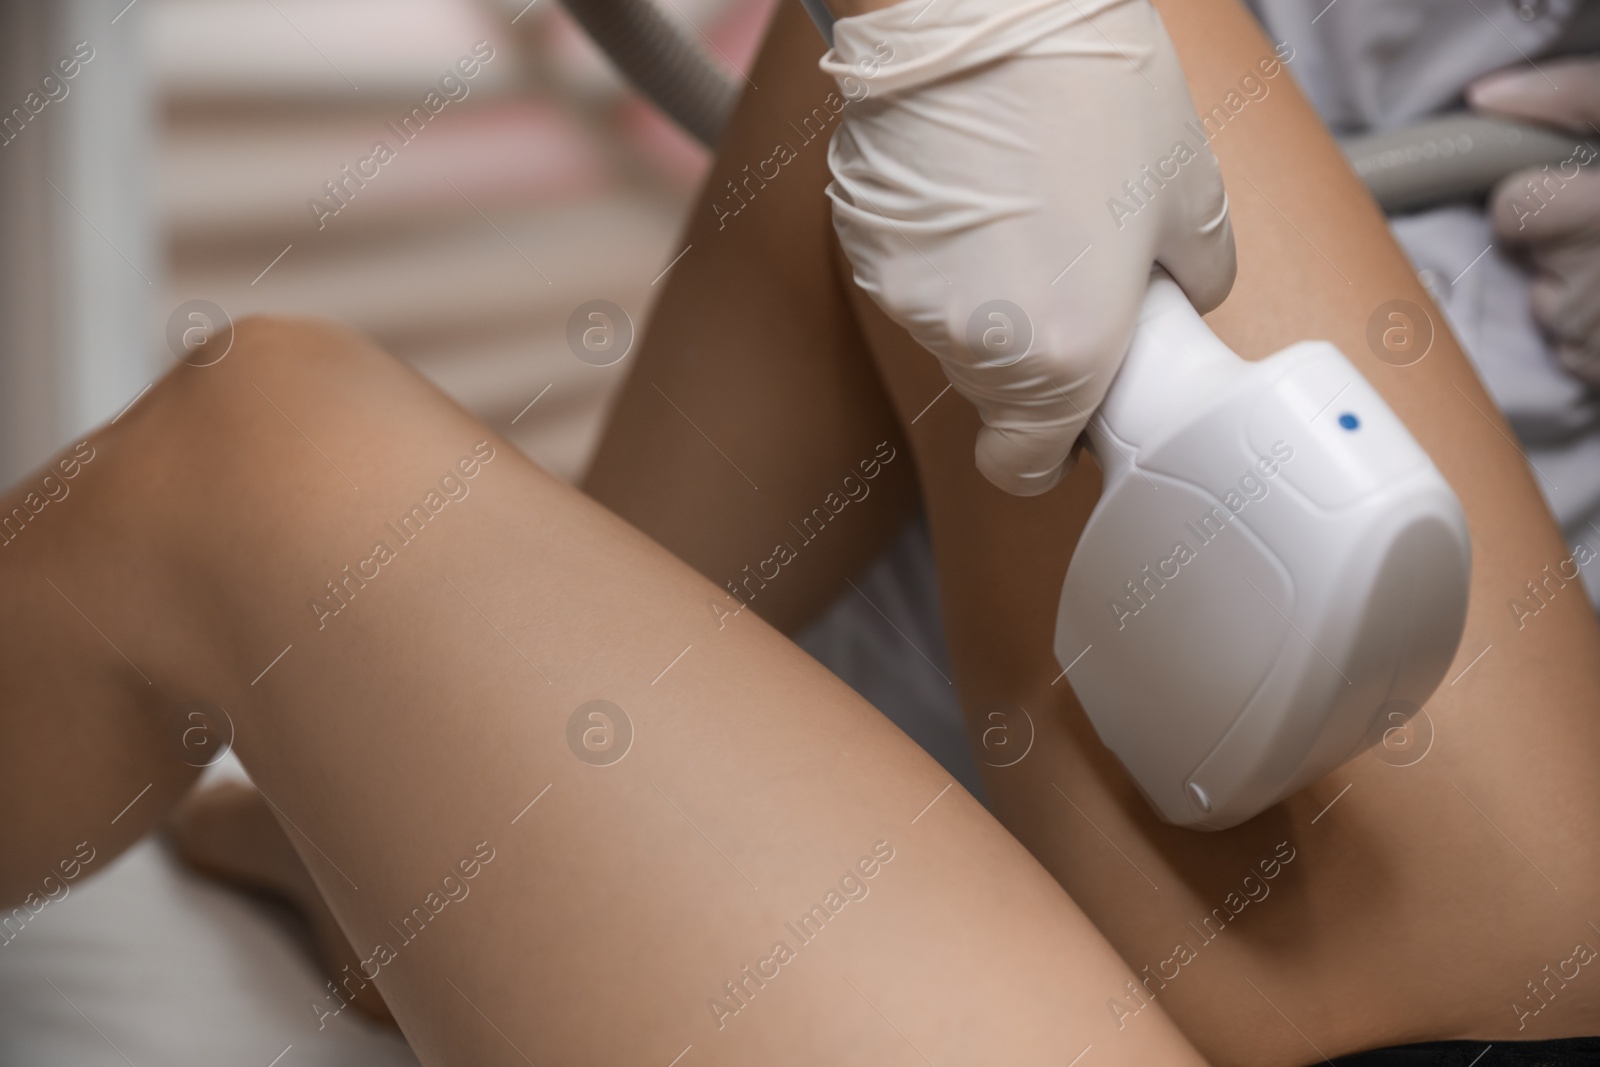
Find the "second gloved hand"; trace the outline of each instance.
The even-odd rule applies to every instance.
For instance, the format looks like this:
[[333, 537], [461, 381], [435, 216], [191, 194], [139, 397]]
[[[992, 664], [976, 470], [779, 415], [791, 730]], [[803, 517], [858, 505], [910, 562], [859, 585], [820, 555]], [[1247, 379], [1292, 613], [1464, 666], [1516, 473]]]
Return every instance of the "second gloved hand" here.
[[1552, 125], [1575, 134], [1572, 155], [1555, 165], [1516, 173], [1503, 180], [1491, 197], [1490, 210], [1497, 240], [1524, 252], [1535, 273], [1530, 295], [1534, 318], [1552, 336], [1560, 362], [1575, 376], [1600, 387], [1600, 172], [1600, 155], [1587, 142], [1600, 142], [1600, 60], [1582, 59], [1548, 63], [1540, 69], [1498, 73], [1476, 81], [1467, 94], [1473, 106], [1509, 117]]
[[1163, 265], [1202, 312], [1221, 302], [1234, 281], [1234, 246], [1220, 171], [1199, 123], [1170, 40], [1155, 10], [1144, 0], [907, 0], [835, 23], [833, 48], [821, 62], [851, 98], [829, 147], [835, 226], [859, 286], [939, 359], [953, 387], [975, 405], [984, 423], [976, 447], [977, 466], [997, 486], [1021, 496], [1044, 492], [1061, 480], [1074, 442], [1101, 401], [1128, 347], [1153, 263]]

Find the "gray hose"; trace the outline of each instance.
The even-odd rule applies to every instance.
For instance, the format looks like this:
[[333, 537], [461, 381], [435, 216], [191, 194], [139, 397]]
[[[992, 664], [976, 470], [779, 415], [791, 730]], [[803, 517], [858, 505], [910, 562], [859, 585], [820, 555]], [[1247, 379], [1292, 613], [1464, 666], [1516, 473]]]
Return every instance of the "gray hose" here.
[[634, 87], [709, 149], [715, 147], [739, 96], [737, 79], [712, 59], [681, 19], [674, 19], [661, 10], [653, 0], [564, 0], [565, 6]]
[[1570, 158], [1586, 143], [1599, 152], [1593, 144], [1545, 127], [1458, 112], [1394, 131], [1341, 140], [1341, 148], [1386, 213], [1411, 211], [1448, 201], [1482, 197], [1502, 178], [1519, 169], [1557, 164]]

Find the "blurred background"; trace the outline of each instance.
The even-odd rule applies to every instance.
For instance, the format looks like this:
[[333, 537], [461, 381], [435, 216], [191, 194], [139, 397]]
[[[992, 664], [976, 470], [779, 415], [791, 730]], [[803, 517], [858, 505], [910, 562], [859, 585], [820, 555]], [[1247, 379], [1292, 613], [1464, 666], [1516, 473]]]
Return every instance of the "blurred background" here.
[[[172, 362], [168, 320], [187, 328], [191, 300], [209, 300], [234, 320], [251, 312], [329, 316], [365, 331], [563, 478], [579, 476], [596, 441], [599, 414], [627, 366], [593, 367], [575, 358], [564, 339], [567, 317], [586, 300], [610, 299], [642, 329], [660, 272], [673, 260], [687, 203], [708, 163], [707, 153], [631, 91], [554, 0], [7, 0], [0, 4], [0, 114], [16, 109], [0, 145], [0, 249], [0, 485], [14, 482], [75, 436], [117, 413]], [[742, 68], [752, 57], [775, 0], [671, 0], [730, 66]], [[409, 143], [393, 131], [480, 41], [494, 56]], [[75, 77], [42, 94], [39, 81], [82, 41], [94, 52]], [[343, 176], [382, 139], [396, 155], [361, 186]], [[311, 200], [338, 207], [324, 184], [343, 181], [348, 203], [320, 221]]]

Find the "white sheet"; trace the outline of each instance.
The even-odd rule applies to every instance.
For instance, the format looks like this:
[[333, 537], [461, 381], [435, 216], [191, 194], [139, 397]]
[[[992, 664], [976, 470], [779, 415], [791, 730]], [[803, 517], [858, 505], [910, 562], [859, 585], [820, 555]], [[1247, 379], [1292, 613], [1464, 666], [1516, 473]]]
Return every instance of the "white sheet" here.
[[179, 868], [158, 840], [150, 837], [98, 875], [75, 882], [66, 899], [46, 906], [12, 942], [0, 947], [0, 1063], [9, 1067], [216, 1067], [221, 1064], [266, 1067], [276, 1059], [276, 1067], [415, 1067], [417, 1061], [397, 1033], [362, 1023], [352, 1009], [330, 1020], [322, 1031], [310, 1006], [324, 985], [284, 914]]

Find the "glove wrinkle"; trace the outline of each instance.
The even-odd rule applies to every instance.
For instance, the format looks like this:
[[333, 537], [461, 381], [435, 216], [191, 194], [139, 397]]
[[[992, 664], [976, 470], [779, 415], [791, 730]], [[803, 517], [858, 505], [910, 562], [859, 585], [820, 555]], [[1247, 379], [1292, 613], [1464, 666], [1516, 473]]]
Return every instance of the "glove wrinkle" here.
[[[887, 97], [1008, 57], [1024, 54], [1036, 43], [1061, 30], [1086, 23], [1105, 10], [1138, 0], [1031, 0], [995, 13], [987, 0], [904, 0], [895, 5], [835, 22], [833, 48], [821, 59], [821, 70], [837, 78], [855, 75], [862, 60], [871, 58], [878, 43], [885, 38], [918, 50], [916, 58], [903, 59], [899, 56], [872, 79], [873, 93]], [[1104, 47], [1045, 54], [1118, 54], [1107, 43]], [[936, 4], [941, 10], [919, 25]]]

